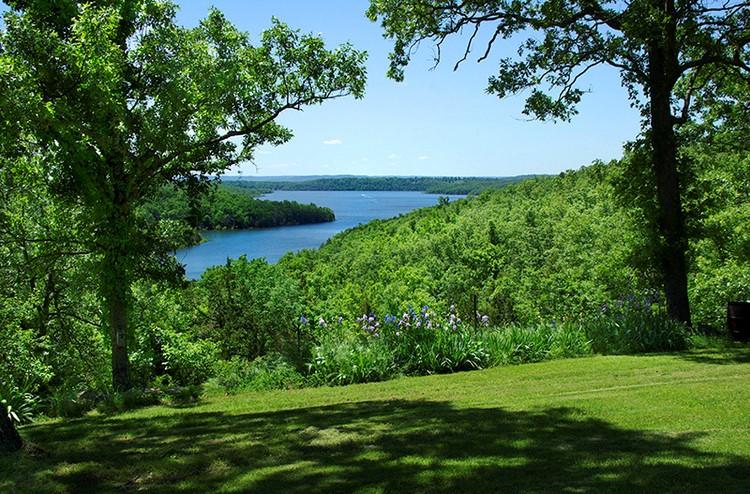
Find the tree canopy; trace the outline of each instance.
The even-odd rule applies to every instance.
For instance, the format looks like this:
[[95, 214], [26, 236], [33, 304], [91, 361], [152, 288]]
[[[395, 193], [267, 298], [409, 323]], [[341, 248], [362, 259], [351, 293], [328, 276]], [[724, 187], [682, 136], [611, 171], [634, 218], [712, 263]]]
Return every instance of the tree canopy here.
[[297, 32], [276, 19], [255, 44], [214, 8], [196, 28], [181, 27], [175, 21], [176, 5], [162, 0], [106, 0], [91, 2], [61, 1], [9, 1], [11, 11], [5, 14], [6, 29], [0, 35], [0, 92], [22, 95], [2, 100], [2, 127], [20, 136], [26, 151], [40, 154], [55, 193], [80, 207], [85, 217], [83, 224], [93, 233], [90, 248], [98, 254], [101, 292], [105, 302], [112, 341], [113, 377], [117, 389], [128, 388], [127, 325], [130, 281], [141, 276], [168, 275], [176, 269], [157, 233], [135, 215], [136, 207], [169, 182], [195, 191], [209, 174], [220, 173], [236, 163], [252, 159], [254, 149], [261, 144], [279, 145], [291, 138], [291, 131], [275, 122], [281, 113], [347, 95], [363, 96], [366, 54], [347, 45], [327, 50], [321, 38]]

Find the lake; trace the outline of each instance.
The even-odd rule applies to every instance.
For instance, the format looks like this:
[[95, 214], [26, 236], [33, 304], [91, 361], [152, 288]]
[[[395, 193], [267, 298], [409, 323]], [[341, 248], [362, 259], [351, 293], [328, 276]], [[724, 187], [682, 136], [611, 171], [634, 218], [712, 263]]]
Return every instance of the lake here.
[[[199, 245], [179, 250], [176, 254], [177, 260], [185, 265], [187, 278], [196, 279], [209, 267], [226, 263], [226, 258], [237, 258], [244, 254], [249, 258], [263, 258], [272, 263], [277, 262], [284, 254], [310, 248], [317, 248], [336, 233], [376, 219], [388, 219], [419, 208], [437, 205], [440, 195], [411, 191], [276, 191], [262, 198], [270, 200], [289, 200], [305, 204], [312, 203], [330, 208], [334, 211], [336, 218], [335, 222], [263, 229], [232, 231], [212, 231], [202, 232], [205, 242]], [[453, 201], [464, 196], [449, 196]]]

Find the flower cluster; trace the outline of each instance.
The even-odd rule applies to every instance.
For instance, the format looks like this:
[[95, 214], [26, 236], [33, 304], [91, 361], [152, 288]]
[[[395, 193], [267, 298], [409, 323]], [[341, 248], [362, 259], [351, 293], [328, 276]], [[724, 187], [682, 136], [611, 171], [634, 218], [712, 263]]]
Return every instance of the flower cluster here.
[[489, 325], [489, 316], [487, 315], [483, 315], [479, 312], [477, 310], [476, 315], [477, 322], [480, 326], [484, 327], [488, 327]]
[[[364, 314], [354, 320], [366, 335], [378, 338], [386, 331], [388, 335], [393, 335], [398, 338], [404, 335], [408, 330], [439, 330], [457, 332], [465, 324], [459, 316], [455, 305], [451, 305], [447, 314], [439, 318], [426, 304], [418, 311], [411, 307], [400, 316], [389, 314], [385, 315], [381, 323], [375, 314]], [[476, 326], [488, 327], [490, 322], [489, 316], [476, 312]], [[329, 324], [323, 317], [319, 317], [316, 326], [322, 329], [328, 328]], [[299, 320], [302, 325], [312, 324], [305, 316], [300, 316]], [[343, 316], [339, 316], [336, 320], [339, 326], [344, 325], [345, 320]]]
[[400, 336], [401, 330], [405, 330], [411, 328], [421, 328], [432, 329], [440, 326], [434, 322], [434, 313], [430, 311], [428, 306], [423, 306], [419, 313], [412, 308], [402, 314], [401, 318], [397, 318], [394, 316], [387, 316], [386, 321], [390, 323], [395, 323], [399, 329], [395, 335]]
[[359, 323], [362, 330], [371, 335], [375, 337], [380, 337], [380, 324], [374, 315], [368, 315], [364, 314], [355, 320]]

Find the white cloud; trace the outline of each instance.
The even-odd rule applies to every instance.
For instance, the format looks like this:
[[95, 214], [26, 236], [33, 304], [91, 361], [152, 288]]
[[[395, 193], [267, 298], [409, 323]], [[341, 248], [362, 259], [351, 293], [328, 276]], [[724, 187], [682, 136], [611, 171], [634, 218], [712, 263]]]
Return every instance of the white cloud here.
[[393, 160], [398, 159], [400, 156], [398, 154], [392, 153], [386, 157], [388, 158], [386, 159]]
[[323, 143], [325, 145], [339, 145], [343, 143], [344, 142], [339, 139], [332, 139], [328, 140], [324, 140]]
[[422, 155], [424, 156], [420, 156], [419, 155], [418, 160], [429, 160], [430, 158], [430, 156]]

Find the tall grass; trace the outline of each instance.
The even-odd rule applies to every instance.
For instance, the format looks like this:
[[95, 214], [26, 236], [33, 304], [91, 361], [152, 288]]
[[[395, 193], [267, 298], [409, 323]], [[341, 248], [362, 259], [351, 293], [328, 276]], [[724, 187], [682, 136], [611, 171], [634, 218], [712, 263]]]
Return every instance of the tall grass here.
[[364, 315], [356, 320], [357, 328], [339, 325], [325, 329], [308, 367], [311, 380], [318, 384], [345, 384], [384, 380], [399, 375], [417, 375], [471, 370], [494, 366], [535, 362], [552, 359], [577, 357], [595, 354], [627, 354], [681, 350], [687, 347], [689, 334], [684, 326], [667, 318], [663, 312], [647, 304], [618, 303], [615, 308], [607, 308], [599, 314], [575, 322], [543, 323], [525, 327], [513, 325], [502, 327], [489, 327], [485, 316], [477, 315], [476, 321], [464, 322], [453, 311], [439, 318], [426, 307], [419, 312], [410, 309], [399, 318], [387, 316], [381, 321], [374, 315]]

